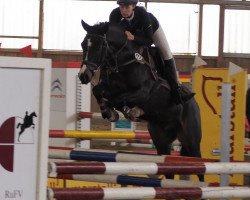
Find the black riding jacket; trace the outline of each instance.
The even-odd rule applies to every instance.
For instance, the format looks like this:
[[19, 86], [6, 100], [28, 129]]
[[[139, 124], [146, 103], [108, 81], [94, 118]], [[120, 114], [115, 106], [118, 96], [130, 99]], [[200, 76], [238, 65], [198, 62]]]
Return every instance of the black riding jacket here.
[[134, 40], [138, 45], [147, 46], [151, 46], [153, 42], [153, 33], [152, 24], [149, 16], [146, 10], [142, 7], [136, 6], [134, 10], [134, 15], [133, 19], [129, 21], [122, 17], [119, 7], [114, 9], [111, 13], [109, 19], [110, 23], [118, 23], [122, 25], [127, 31], [131, 32], [134, 36]]

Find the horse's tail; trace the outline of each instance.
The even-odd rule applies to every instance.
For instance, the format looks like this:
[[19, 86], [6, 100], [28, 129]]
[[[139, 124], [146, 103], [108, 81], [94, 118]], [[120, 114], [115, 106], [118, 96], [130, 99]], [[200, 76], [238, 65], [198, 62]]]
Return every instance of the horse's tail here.
[[21, 124], [22, 123], [18, 123], [17, 126], [18, 129], [19, 127]]

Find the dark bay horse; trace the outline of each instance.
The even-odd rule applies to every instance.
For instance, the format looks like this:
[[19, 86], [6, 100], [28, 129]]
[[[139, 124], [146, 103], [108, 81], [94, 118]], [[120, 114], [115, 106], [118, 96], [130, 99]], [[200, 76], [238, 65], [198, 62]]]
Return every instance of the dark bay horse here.
[[[141, 47], [136, 46], [133, 42], [128, 41], [124, 33], [124, 29], [117, 24], [101, 23], [91, 26], [82, 21], [82, 25], [87, 33], [82, 43], [83, 55], [83, 63], [87, 66], [79, 71], [79, 78], [83, 84], [89, 83], [96, 70], [101, 70], [100, 81], [92, 90], [100, 106], [103, 117], [113, 121], [118, 120], [116, 110], [121, 111], [127, 118], [140, 120], [140, 119], [148, 121], [148, 129], [153, 141], [159, 155], [166, 154], [170, 154], [171, 143], [176, 139], [180, 141], [182, 146], [181, 151], [181, 156], [201, 157], [200, 147], [201, 137], [201, 123], [199, 107], [194, 98], [188, 101], [183, 105], [176, 105], [171, 98], [171, 92], [167, 82], [158, 77], [155, 68], [145, 60], [142, 54]], [[200, 180], [203, 180], [203, 176], [200, 176]], [[188, 89], [183, 86], [184, 90]]]

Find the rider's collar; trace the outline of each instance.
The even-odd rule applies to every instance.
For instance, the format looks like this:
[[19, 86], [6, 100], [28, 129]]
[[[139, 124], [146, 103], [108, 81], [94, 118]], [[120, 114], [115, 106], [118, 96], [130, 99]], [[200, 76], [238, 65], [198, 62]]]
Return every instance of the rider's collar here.
[[134, 10], [132, 14], [130, 17], [124, 18], [125, 20], [130, 21], [134, 18]]

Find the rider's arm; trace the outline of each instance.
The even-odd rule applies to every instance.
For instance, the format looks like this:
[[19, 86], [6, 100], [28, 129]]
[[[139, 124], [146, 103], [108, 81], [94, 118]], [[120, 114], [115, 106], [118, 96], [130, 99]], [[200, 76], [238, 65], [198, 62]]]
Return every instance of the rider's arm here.
[[139, 23], [142, 23], [142, 26], [140, 31], [136, 31], [134, 35], [135, 36], [134, 40], [137, 44], [147, 46], [151, 46], [153, 43], [153, 31], [150, 19], [148, 15], [148, 14], [144, 8], [140, 7], [136, 7], [135, 10], [135, 14], [136, 20], [139, 20]]

